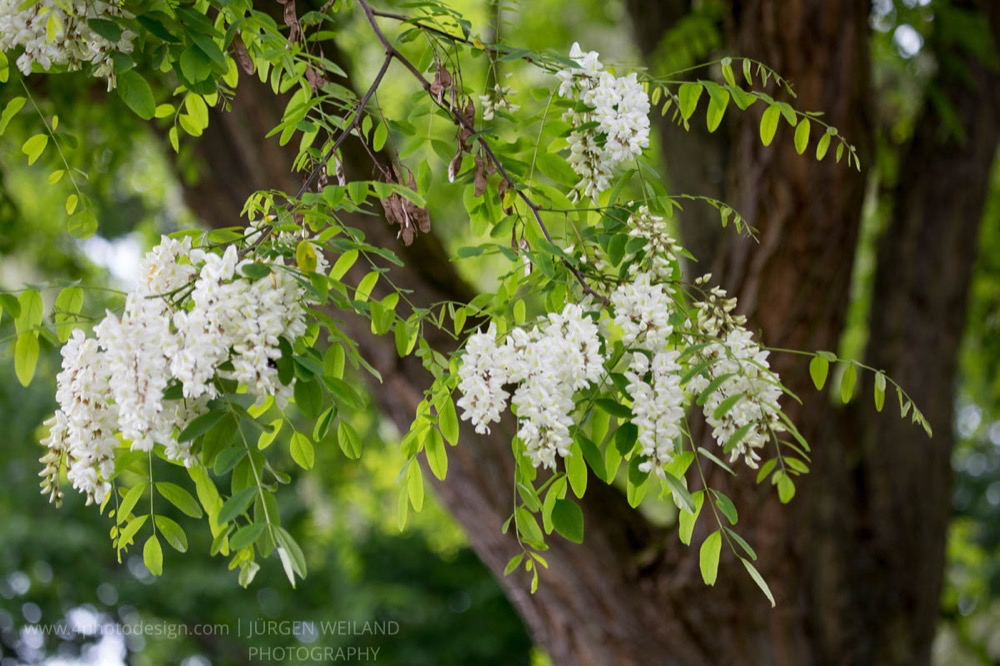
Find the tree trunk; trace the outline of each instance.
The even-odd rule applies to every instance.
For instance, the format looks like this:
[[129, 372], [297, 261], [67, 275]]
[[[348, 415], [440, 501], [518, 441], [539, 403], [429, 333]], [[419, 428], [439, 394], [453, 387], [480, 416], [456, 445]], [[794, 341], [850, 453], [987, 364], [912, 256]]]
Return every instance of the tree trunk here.
[[[803, 408], [786, 405], [813, 446], [813, 473], [802, 482], [792, 506], [779, 506], [771, 489], [712, 477], [738, 501], [741, 529], [761, 553], [759, 564], [779, 602], [773, 611], [733, 557], [724, 557], [716, 587], [702, 585], [696, 550], [680, 546], [675, 533], [653, 527], [615, 490], [592, 478], [584, 502], [586, 541], [579, 547], [553, 536], [538, 594], [530, 596], [525, 579], [499, 573], [518, 546], [499, 530], [513, 506], [509, 421], [484, 438], [463, 428], [461, 445], [449, 449], [449, 479], [435, 486], [441, 499], [465, 528], [477, 553], [497, 576], [533, 634], [557, 664], [907, 664], [927, 662], [937, 608], [948, 506], [949, 430], [956, 350], [986, 180], [996, 143], [997, 77], [978, 67], [971, 82], [944, 69], [938, 74], [972, 142], [937, 142], [933, 109], [921, 117], [897, 194], [899, 204], [879, 256], [870, 359], [908, 387], [938, 431], [933, 442], [892, 414], [877, 418], [869, 404], [845, 413], [809, 387], [805, 364], [783, 356], [773, 360], [789, 386], [804, 398]], [[835, 350], [843, 324], [866, 177], [830, 158], [821, 163], [795, 154], [787, 125], [769, 149], [759, 145], [756, 109], [734, 125], [728, 160], [733, 205], [762, 230], [760, 246], [726, 235], [715, 259], [718, 272], [770, 346]], [[733, 52], [762, 59], [796, 84], [799, 108], [821, 110], [860, 150], [863, 165], [870, 157], [868, 5], [860, 0], [755, 0], [733, 4]], [[209, 222], [233, 224], [247, 194], [257, 187], [297, 188], [287, 156], [260, 139], [275, 123], [281, 109], [267, 89], [243, 77], [232, 113], [216, 113], [198, 149], [208, 168], [204, 180], [189, 189], [189, 201]], [[393, 247], [407, 263], [393, 277], [421, 303], [470, 297], [433, 233], [404, 248], [383, 220], [369, 217], [359, 222], [372, 242]], [[397, 359], [390, 339], [373, 338], [362, 323], [346, 324], [386, 380], [372, 393], [386, 414], [405, 430], [430, 379], [414, 359]], [[347, 154], [348, 175], [367, 173], [362, 156]], [[704, 516], [694, 537], [697, 544], [710, 530]]]

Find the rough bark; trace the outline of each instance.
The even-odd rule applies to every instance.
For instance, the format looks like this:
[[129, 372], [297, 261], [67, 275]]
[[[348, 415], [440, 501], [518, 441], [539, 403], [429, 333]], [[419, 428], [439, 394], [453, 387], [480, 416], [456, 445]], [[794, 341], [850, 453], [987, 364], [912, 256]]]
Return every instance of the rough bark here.
[[[948, 503], [948, 434], [957, 342], [985, 180], [996, 144], [996, 75], [978, 69], [979, 88], [943, 70], [941, 76], [963, 124], [976, 139], [970, 143], [937, 142], [933, 110], [921, 118], [898, 194], [899, 205], [879, 257], [871, 360], [910, 387], [939, 434], [932, 442], [894, 417], [873, 418], [869, 407], [845, 415], [808, 387], [804, 364], [779, 357], [774, 364], [806, 403], [793, 414], [814, 446], [814, 468], [790, 507], [779, 506], [770, 491], [745, 482], [728, 487], [741, 509], [740, 525], [757, 549], [780, 606], [772, 611], [737, 563], [725, 556], [718, 585], [705, 589], [698, 573], [697, 550], [680, 547], [674, 534], [653, 528], [616, 492], [593, 479], [584, 503], [586, 544], [577, 547], [554, 538], [539, 593], [531, 598], [521, 577], [498, 577], [534, 635], [558, 664], [728, 664], [925, 663], [928, 657], [940, 581]], [[759, 247], [729, 237], [716, 255], [718, 271], [770, 345], [815, 349], [835, 349], [843, 323], [865, 178], [830, 159], [820, 164], [794, 153], [787, 125], [770, 148], [760, 147], [754, 116], [735, 126], [728, 160], [733, 203], [762, 230]], [[796, 83], [800, 107], [827, 111], [827, 119], [859, 146], [865, 163], [870, 145], [867, 4], [859, 0], [754, 0], [733, 5], [733, 51], [763, 59]], [[199, 149], [208, 169], [189, 199], [204, 218], [231, 225], [246, 195], [257, 187], [297, 188], [285, 155], [260, 139], [281, 111], [267, 90], [244, 79], [232, 113], [215, 114]], [[484, 439], [464, 430], [461, 445], [449, 450], [449, 478], [436, 489], [490, 570], [498, 574], [518, 547], [499, 531], [512, 506], [509, 422]], [[393, 247], [408, 264], [394, 277], [422, 303], [470, 295], [433, 233], [405, 249], [381, 220], [367, 217], [361, 224], [372, 241]], [[372, 338], [362, 324], [345, 322], [386, 380], [373, 394], [387, 415], [405, 429], [429, 379], [416, 362], [397, 360], [390, 341]], [[363, 157], [347, 154], [348, 170], [360, 170]], [[964, 185], [947, 187], [961, 168]], [[703, 519], [695, 541], [710, 528]]]

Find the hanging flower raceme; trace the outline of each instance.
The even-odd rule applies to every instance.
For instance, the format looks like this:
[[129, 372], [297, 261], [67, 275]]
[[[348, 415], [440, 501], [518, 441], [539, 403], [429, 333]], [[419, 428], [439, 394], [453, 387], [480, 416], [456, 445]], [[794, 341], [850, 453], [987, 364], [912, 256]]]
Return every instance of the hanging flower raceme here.
[[648, 96], [634, 73], [624, 77], [616, 77], [603, 68], [597, 52], [583, 52], [578, 43], [574, 43], [569, 54], [579, 67], [561, 70], [557, 75], [560, 80], [559, 95], [581, 103], [589, 108], [585, 111], [570, 109], [563, 116], [576, 129], [569, 136], [570, 153], [569, 162], [581, 179], [575, 191], [594, 200], [609, 187], [613, 169], [621, 162], [639, 156], [649, 144], [649, 117], [650, 105]]
[[95, 19], [114, 26], [108, 19], [128, 17], [121, 4], [102, 0], [58, 2], [51, 0], [42, 0], [33, 3], [20, 0], [0, 0], [0, 51], [24, 49], [16, 62], [22, 73], [29, 74], [36, 63], [45, 72], [55, 67], [77, 70], [94, 65], [93, 75], [107, 79], [109, 91], [115, 87], [113, 56], [115, 52], [132, 53], [133, 32], [115, 27], [119, 39], [113, 40], [94, 31], [90, 21]]
[[[131, 450], [148, 451], [162, 443], [166, 457], [189, 466], [194, 463], [190, 441], [178, 442], [177, 434], [208, 408], [208, 402], [219, 394], [219, 381], [232, 379], [260, 402], [272, 396], [283, 406], [291, 395], [293, 385], [279, 382], [276, 361], [281, 357], [280, 340], [294, 341], [306, 332], [303, 304], [307, 293], [279, 259], [254, 259], [270, 268], [268, 274], [254, 280], [244, 277], [240, 269], [252, 260], [240, 258], [235, 246], [229, 246], [222, 256], [191, 247], [190, 239], [165, 239], [146, 255], [140, 266], [140, 283], [127, 297], [121, 318], [110, 312], [95, 328], [96, 338], [88, 338], [77, 329], [62, 350], [63, 368], [57, 379], [58, 412], [47, 423], [50, 431], [43, 443], [50, 451], [43, 459], [43, 491], [58, 500], [58, 466], [65, 463], [72, 486], [99, 504], [107, 497], [114, 468], [114, 451], [125, 442]], [[191, 288], [191, 297], [171, 301]]]

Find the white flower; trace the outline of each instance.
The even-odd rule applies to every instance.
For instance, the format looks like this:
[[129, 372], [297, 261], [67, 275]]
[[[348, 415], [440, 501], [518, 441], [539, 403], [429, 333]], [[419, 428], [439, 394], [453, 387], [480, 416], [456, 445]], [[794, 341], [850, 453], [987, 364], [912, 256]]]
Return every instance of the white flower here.
[[462, 365], [459, 370], [459, 390], [462, 395], [456, 405], [463, 410], [461, 420], [469, 420], [479, 434], [484, 434], [490, 431], [488, 423], [499, 421], [509, 395], [503, 388], [506, 378], [506, 370], [497, 363], [499, 355], [496, 340], [496, 326], [492, 323], [487, 331], [473, 334], [467, 339]]
[[671, 291], [669, 287], [652, 282], [652, 276], [648, 273], [639, 273], [631, 283], [623, 283], [611, 294], [611, 302], [615, 311], [614, 324], [623, 331], [623, 342], [627, 348], [632, 346], [654, 352], [663, 350], [673, 330], [669, 323], [669, 315], [672, 308]]
[[[65, 455], [69, 480], [92, 501], [101, 502], [107, 497], [114, 468], [114, 451], [122, 439], [129, 441], [133, 450], [150, 451], [157, 444], [163, 445], [167, 458], [188, 465], [195, 463], [190, 442], [178, 442], [175, 435], [206, 410], [209, 400], [217, 394], [217, 379], [232, 379], [258, 397], [273, 396], [282, 407], [293, 392], [278, 380], [276, 359], [280, 358], [280, 337], [293, 341], [305, 334], [304, 289], [279, 259], [256, 259], [271, 265], [271, 274], [255, 281], [243, 278], [239, 269], [245, 262], [232, 245], [221, 256], [191, 247], [190, 240], [164, 239], [141, 260], [142, 277], [134, 292], [128, 295], [121, 319], [109, 312], [95, 328], [96, 339], [88, 339], [77, 329], [62, 350], [63, 368], [57, 378], [58, 411], [50, 421], [44, 474], [51, 497], [59, 497], [50, 490], [59, 462]], [[178, 381], [182, 384], [184, 399], [165, 400], [166, 390]], [[171, 301], [194, 280], [191, 295], [179, 304]], [[231, 369], [219, 369], [229, 361]]]
[[[124, 29], [116, 42], [110, 41], [93, 30], [89, 23], [90, 19], [109, 19], [129, 16], [118, 2], [71, 0], [65, 2], [54, 0], [40, 0], [34, 3], [25, 3], [21, 0], [0, 0], [0, 52], [21, 48], [23, 52], [17, 59], [16, 64], [23, 74], [28, 75], [36, 63], [46, 72], [54, 66], [61, 66], [71, 70], [77, 70], [89, 65], [94, 67], [93, 75], [107, 79], [109, 91], [115, 86], [114, 66], [111, 56], [112, 52], [131, 53], [135, 33]], [[53, 39], [48, 37], [51, 28]]]
[[[681, 249], [667, 229], [667, 225], [662, 217], [652, 215], [646, 206], [640, 206], [638, 210], [629, 217], [628, 224], [629, 229], [628, 234], [630, 238], [641, 238], [645, 240], [643, 265], [648, 266], [650, 273], [663, 281], [671, 278]], [[632, 271], [637, 272], [639, 268], [633, 263]]]
[[681, 368], [678, 362], [679, 352], [671, 350], [654, 353], [651, 362], [645, 354], [635, 353], [625, 376], [629, 381], [627, 391], [633, 402], [632, 407], [633, 417], [630, 421], [638, 427], [638, 440], [644, 460], [639, 466], [640, 471], [654, 473], [661, 478], [665, 478], [664, 467], [672, 462], [675, 442], [682, 435], [681, 425], [685, 414], [684, 393], [680, 385]]
[[574, 394], [600, 378], [604, 364], [597, 327], [578, 304], [569, 304], [559, 313], [552, 313], [530, 332], [518, 327], [510, 332], [503, 346], [496, 345], [494, 324], [487, 332], [470, 335], [459, 374], [459, 389], [462, 395], [457, 405], [463, 409], [462, 419], [472, 421], [479, 433], [488, 432], [488, 423], [498, 421], [508, 397], [503, 384], [518, 384], [511, 401], [517, 412], [518, 424], [517, 436], [523, 441], [527, 454], [534, 465], [554, 469], [556, 456], [567, 456], [572, 442], [569, 431], [573, 423]]
[[581, 127], [595, 123], [597, 127], [589, 127], [572, 132], [568, 140], [570, 151], [569, 163], [580, 178], [576, 191], [594, 200], [610, 186], [611, 173], [615, 166], [640, 154], [649, 144], [649, 99], [634, 73], [624, 77], [616, 77], [603, 69], [596, 52], [584, 53], [575, 42], [569, 54], [579, 67], [565, 69], [557, 73], [560, 83], [558, 94], [563, 97], [578, 100], [593, 110], [587, 112], [567, 111], [563, 116], [573, 127]]
[[[709, 395], [704, 405], [705, 421], [713, 428], [712, 434], [720, 446], [725, 446], [742, 429], [746, 429], [737, 441], [733, 442], [730, 452], [730, 463], [741, 457], [749, 467], [756, 468], [760, 459], [759, 451], [769, 443], [773, 433], [785, 431], [779, 415], [781, 390], [778, 379], [770, 369], [767, 359], [768, 352], [760, 349], [748, 331], [741, 327], [733, 327], [722, 341], [709, 344], [698, 353], [699, 362], [708, 360], [707, 376], [697, 374], [688, 384], [688, 389], [696, 394], [703, 392], [715, 378], [727, 377], [715, 391]], [[714, 414], [726, 399], [737, 395], [742, 397], [719, 418]]]

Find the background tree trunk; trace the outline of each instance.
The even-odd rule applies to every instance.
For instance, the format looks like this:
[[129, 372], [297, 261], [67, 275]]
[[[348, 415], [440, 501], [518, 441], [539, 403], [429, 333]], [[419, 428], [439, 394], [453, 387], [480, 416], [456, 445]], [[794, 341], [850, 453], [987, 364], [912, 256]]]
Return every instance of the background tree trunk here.
[[[937, 611], [948, 509], [951, 404], [957, 346], [986, 179], [997, 144], [997, 77], [964, 53], [955, 53], [975, 75], [966, 78], [943, 68], [937, 77], [972, 142], [938, 137], [939, 119], [931, 107], [920, 117], [896, 196], [899, 203], [879, 254], [869, 358], [909, 388], [937, 430], [933, 441], [894, 415], [876, 416], [869, 403], [852, 410], [837, 409], [809, 386], [805, 363], [785, 356], [773, 359], [787, 384], [804, 398], [804, 406], [792, 414], [813, 446], [813, 473], [802, 482], [792, 506], [779, 506], [771, 490], [713, 477], [738, 502], [742, 528], [760, 553], [760, 564], [779, 602], [773, 611], [736, 562], [725, 556], [716, 587], [704, 588], [698, 569], [697, 550], [681, 546], [673, 532], [654, 528], [614, 490], [593, 479], [585, 499], [586, 543], [578, 547], [554, 537], [539, 592], [532, 598], [522, 577], [499, 575], [517, 545], [499, 530], [512, 509], [511, 423], [503, 423], [484, 439], [464, 429], [462, 445], [449, 449], [449, 479], [436, 487], [440, 497], [468, 532], [474, 549], [499, 579], [535, 637], [558, 664], [926, 664]], [[769, 346], [836, 350], [843, 324], [866, 177], [829, 158], [821, 163], [795, 154], [787, 124], [769, 149], [759, 145], [756, 107], [731, 126], [731, 139], [703, 158], [714, 161], [723, 150], [731, 202], [762, 231], [759, 246], [725, 234], [714, 259], [718, 278], [732, 291]], [[734, 4], [728, 23], [733, 53], [760, 58], [796, 84], [799, 108], [818, 109], [859, 148], [863, 166], [869, 162], [873, 131], [869, 111], [868, 4], [859, 0], [751, 0]], [[261, 137], [275, 124], [281, 108], [267, 89], [243, 77], [232, 113], [216, 113], [198, 149], [207, 166], [205, 178], [188, 190], [193, 208], [214, 224], [234, 224], [246, 195], [258, 187], [298, 189], [286, 155]], [[408, 264], [393, 277], [422, 303], [471, 296], [433, 233], [407, 248], [396, 242], [394, 230], [376, 217], [357, 222], [373, 242], [393, 247]], [[386, 380], [372, 395], [401, 429], [407, 428], [429, 378], [417, 362], [397, 359], [391, 341], [371, 337], [364, 325], [345, 323]], [[697, 138], [685, 149], [685, 170], [699, 174]], [[348, 175], [368, 173], [362, 155], [346, 155]], [[643, 14], [642, 47], [654, 40], [652, 14]], [[629, 9], [641, 13], [660, 3], [632, 1]], [[695, 540], [710, 531], [703, 517]], [[683, 184], [693, 193], [706, 193], [693, 182]], [[666, 22], [677, 12], [656, 13]]]

